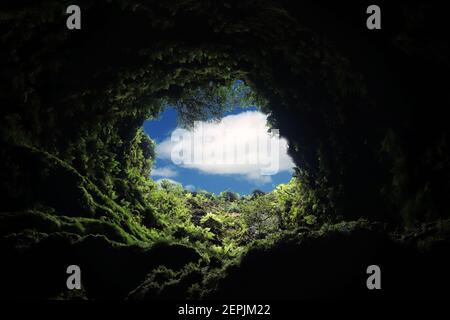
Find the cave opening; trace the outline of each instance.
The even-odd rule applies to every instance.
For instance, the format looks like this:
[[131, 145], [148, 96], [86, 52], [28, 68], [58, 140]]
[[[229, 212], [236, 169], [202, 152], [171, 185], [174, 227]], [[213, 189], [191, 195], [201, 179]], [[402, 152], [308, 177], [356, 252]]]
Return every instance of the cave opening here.
[[[286, 184], [292, 177], [294, 164], [288, 153], [288, 145], [286, 140], [279, 136], [278, 129], [269, 127], [267, 116], [251, 97], [255, 95], [242, 80], [236, 80], [228, 87], [215, 94], [225, 94], [223, 99], [210, 95], [206, 100], [204, 94], [195, 96], [204, 106], [202, 121], [188, 124], [182, 114], [177, 111], [186, 107], [181, 103], [171, 106], [166, 106], [157, 118], [144, 121], [143, 130], [155, 143], [156, 158], [151, 173], [152, 178], [158, 183], [164, 180], [181, 185], [189, 191], [202, 190], [218, 194], [225, 191], [236, 192], [241, 195], [247, 195], [256, 192], [270, 192], [280, 184]], [[211, 113], [212, 108], [216, 114]]]

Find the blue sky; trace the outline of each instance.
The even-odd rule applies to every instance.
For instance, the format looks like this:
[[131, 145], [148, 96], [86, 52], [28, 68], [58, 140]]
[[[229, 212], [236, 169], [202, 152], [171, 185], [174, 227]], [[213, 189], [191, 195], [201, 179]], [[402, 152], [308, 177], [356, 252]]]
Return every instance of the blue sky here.
[[[144, 132], [151, 137], [157, 143], [157, 158], [152, 173], [152, 178], [156, 180], [167, 178], [182, 184], [185, 188], [193, 190], [200, 189], [215, 193], [219, 193], [225, 190], [229, 190], [243, 194], [247, 194], [256, 189], [262, 190], [266, 192], [273, 190], [278, 184], [288, 182], [292, 176], [292, 161], [285, 151], [287, 143], [284, 139], [280, 140], [281, 151], [279, 169], [278, 173], [270, 175], [261, 175], [259, 169], [254, 166], [235, 166], [231, 164], [216, 166], [206, 166], [202, 164], [189, 166], [182, 164], [178, 165], [174, 163], [169, 155], [174, 146], [170, 136], [177, 127], [177, 113], [175, 109], [168, 106], [158, 119], [144, 121]], [[231, 112], [226, 113], [219, 123], [203, 123], [206, 127], [215, 129], [218, 125], [221, 129], [226, 125], [239, 132], [239, 139], [245, 139], [246, 135], [242, 130], [251, 128], [265, 122], [265, 116], [255, 108], [236, 109]], [[252, 134], [248, 132], [249, 139], [253, 139]]]

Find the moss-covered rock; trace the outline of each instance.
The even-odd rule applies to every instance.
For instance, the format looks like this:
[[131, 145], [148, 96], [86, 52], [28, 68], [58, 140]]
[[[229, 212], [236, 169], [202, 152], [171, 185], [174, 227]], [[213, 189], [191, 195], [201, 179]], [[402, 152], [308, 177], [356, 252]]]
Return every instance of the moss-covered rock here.
[[103, 235], [90, 235], [82, 237], [72, 233], [55, 231], [50, 234], [37, 233], [30, 231], [4, 236], [0, 242], [3, 259], [1, 270], [4, 276], [2, 296], [9, 297], [47, 298], [70, 297], [66, 284], [67, 275], [66, 270], [68, 266], [74, 264], [80, 267], [82, 274], [82, 286], [85, 297], [90, 299], [123, 298], [145, 280], [146, 275], [159, 266], [163, 265], [174, 270], [178, 270], [190, 263], [197, 263], [200, 257], [195, 249], [184, 246], [164, 243], [158, 243], [145, 247], [138, 245], [125, 245], [109, 240]]
[[[436, 241], [431, 238], [427, 240], [429, 247], [420, 254], [417, 247], [418, 241], [408, 242], [396, 240], [394, 235], [388, 236], [381, 225], [356, 222], [340, 224], [322, 231], [299, 234], [292, 234], [278, 240], [274, 243], [264, 243], [249, 250], [241, 260], [226, 267], [222, 272], [208, 275], [203, 294], [206, 299], [244, 299], [248, 297], [255, 299], [266, 300], [337, 298], [396, 298], [400, 297], [419, 298], [440, 297], [445, 296], [450, 280], [444, 271], [450, 267], [444, 253], [450, 249], [450, 243], [446, 241]], [[382, 271], [382, 292], [367, 290], [366, 283], [367, 277], [366, 268], [371, 265], [379, 265]]]

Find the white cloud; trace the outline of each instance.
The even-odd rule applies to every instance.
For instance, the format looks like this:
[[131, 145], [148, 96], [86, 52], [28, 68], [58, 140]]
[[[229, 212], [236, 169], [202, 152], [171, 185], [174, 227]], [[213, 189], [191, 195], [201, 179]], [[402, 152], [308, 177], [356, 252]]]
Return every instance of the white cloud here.
[[185, 186], [184, 185], [184, 189], [188, 190], [188, 191], [192, 192], [196, 190], [196, 187], [194, 185], [190, 184]]
[[166, 177], [168, 178], [175, 177], [178, 175], [177, 171], [172, 168], [168, 166], [164, 166], [166, 167], [162, 167], [158, 168], [158, 167], [152, 169], [151, 174], [152, 177]]
[[[177, 160], [182, 167], [196, 169], [204, 173], [222, 175], [239, 175], [247, 180], [256, 184], [266, 184], [272, 181], [270, 175], [283, 171], [293, 171], [294, 164], [287, 152], [288, 145], [286, 139], [273, 136], [267, 131], [267, 115], [256, 111], [248, 111], [235, 115], [229, 115], [216, 122], [201, 122], [189, 131], [177, 129], [172, 133], [172, 137], [183, 135], [183, 141], [189, 141], [182, 143], [169, 137], [157, 145], [156, 150], [158, 158]], [[198, 146], [201, 146], [199, 151]]]

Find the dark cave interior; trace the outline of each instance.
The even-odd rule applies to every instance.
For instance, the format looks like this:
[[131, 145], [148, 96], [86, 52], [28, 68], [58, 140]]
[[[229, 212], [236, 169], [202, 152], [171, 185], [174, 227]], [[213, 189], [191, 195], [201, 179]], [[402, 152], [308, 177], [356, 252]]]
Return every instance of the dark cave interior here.
[[[48, 0], [41, 3], [4, 1], [0, 4], [1, 78], [0, 99], [2, 119], [0, 146], [2, 207], [0, 214], [2, 296], [19, 298], [158, 299], [272, 298], [285, 299], [340, 296], [378, 297], [379, 293], [365, 290], [365, 266], [375, 263], [386, 269], [384, 295], [390, 297], [445, 296], [450, 279], [447, 273], [450, 224], [448, 197], [450, 193], [449, 130], [447, 113], [449, 57], [446, 12], [433, 3], [383, 2], [383, 29], [373, 32], [364, 28], [366, 1], [345, 4], [320, 1], [249, 0], [239, 1], [151, 1], [117, 0], [102, 2], [77, 1], [82, 10], [82, 30], [72, 31], [65, 28], [67, 1]], [[237, 79], [241, 79], [256, 93], [253, 97], [270, 116], [269, 121], [289, 142], [289, 152], [297, 167], [293, 184], [288, 186], [295, 198], [284, 199], [281, 217], [296, 208], [295, 220], [281, 226], [276, 236], [246, 240], [223, 227], [230, 221], [201, 220], [208, 230], [194, 223], [193, 215], [229, 205], [234, 199], [211, 200], [206, 196], [190, 195], [179, 204], [180, 191], [158, 190], [150, 177], [155, 144], [142, 133], [143, 120], [156, 117], [168, 103], [178, 106], [187, 123], [201, 118], [203, 105], [193, 103], [193, 97], [202, 89], [211, 97]], [[74, 294], [65, 289], [65, 267], [76, 260], [84, 271], [83, 290]], [[312, 215], [317, 223], [307, 224], [301, 222]], [[27, 271], [30, 265], [41, 275], [37, 277]]]

